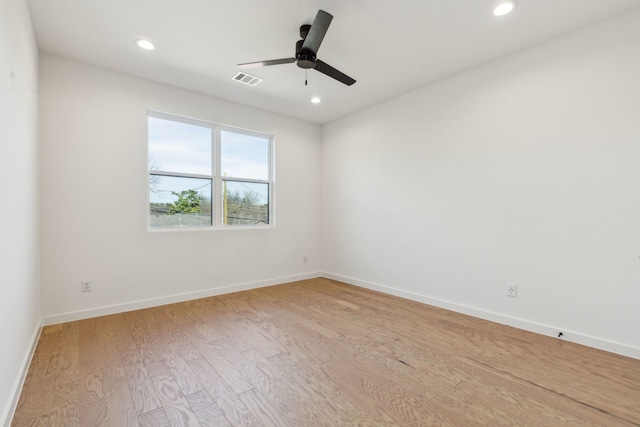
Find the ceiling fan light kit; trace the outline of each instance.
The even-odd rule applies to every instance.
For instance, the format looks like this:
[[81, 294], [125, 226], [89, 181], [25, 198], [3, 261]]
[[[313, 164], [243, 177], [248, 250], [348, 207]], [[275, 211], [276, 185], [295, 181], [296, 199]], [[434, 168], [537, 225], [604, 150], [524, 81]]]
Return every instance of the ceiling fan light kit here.
[[322, 10], [319, 10], [312, 25], [305, 24], [300, 27], [300, 35], [301, 39], [296, 43], [295, 54], [294, 58], [287, 58], [238, 64], [239, 68], [244, 69], [294, 63], [299, 67], [306, 70], [310, 69], [314, 69], [344, 84], [350, 86], [357, 81], [317, 58], [317, 53], [332, 20], [334, 16]]

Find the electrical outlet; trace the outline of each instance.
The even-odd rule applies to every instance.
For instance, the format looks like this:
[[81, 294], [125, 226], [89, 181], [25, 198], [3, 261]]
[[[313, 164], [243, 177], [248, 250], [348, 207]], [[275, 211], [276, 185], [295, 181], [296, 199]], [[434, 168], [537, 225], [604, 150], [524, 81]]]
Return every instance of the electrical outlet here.
[[81, 282], [81, 292], [91, 292], [92, 290], [92, 284], [90, 280], [84, 280], [82, 281]]
[[506, 285], [506, 295], [510, 297], [516, 297], [517, 295], [517, 285], [513, 284], [510, 284]]

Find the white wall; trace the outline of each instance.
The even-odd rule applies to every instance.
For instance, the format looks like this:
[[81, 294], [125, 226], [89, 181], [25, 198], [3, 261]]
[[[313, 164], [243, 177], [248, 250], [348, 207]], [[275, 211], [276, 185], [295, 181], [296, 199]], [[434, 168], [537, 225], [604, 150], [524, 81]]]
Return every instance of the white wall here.
[[[445, 80], [323, 127], [322, 172], [322, 270], [333, 277], [546, 333], [565, 331], [565, 338], [640, 357], [640, 54], [640, 10]], [[505, 284], [518, 284], [518, 298], [505, 297]]]
[[[42, 166], [42, 245], [43, 311], [46, 323], [195, 297], [318, 275], [320, 127], [278, 115], [48, 55], [40, 57]], [[147, 232], [147, 109], [155, 110], [275, 134], [276, 178], [276, 225], [275, 229], [162, 232]], [[80, 282], [83, 278], [93, 280], [93, 293], [80, 293]], [[306, 253], [309, 263], [301, 263]]]
[[0, 338], [3, 348], [0, 354], [0, 425], [5, 425], [13, 408], [22, 373], [30, 355], [32, 344], [39, 329], [40, 313], [38, 210], [38, 168], [37, 119], [38, 104], [37, 67], [37, 49], [26, 4], [23, 0], [1, 0], [0, 5], [0, 200], [0, 294]]

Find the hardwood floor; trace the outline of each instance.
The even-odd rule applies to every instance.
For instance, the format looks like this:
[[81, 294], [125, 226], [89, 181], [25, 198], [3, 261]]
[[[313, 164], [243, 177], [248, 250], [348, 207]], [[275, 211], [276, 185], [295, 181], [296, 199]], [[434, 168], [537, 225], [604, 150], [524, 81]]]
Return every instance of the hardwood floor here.
[[559, 425], [640, 426], [640, 360], [635, 360], [325, 279], [315, 279], [289, 284], [46, 327], [42, 333], [19, 402], [12, 426], [455, 426], [551, 426]]

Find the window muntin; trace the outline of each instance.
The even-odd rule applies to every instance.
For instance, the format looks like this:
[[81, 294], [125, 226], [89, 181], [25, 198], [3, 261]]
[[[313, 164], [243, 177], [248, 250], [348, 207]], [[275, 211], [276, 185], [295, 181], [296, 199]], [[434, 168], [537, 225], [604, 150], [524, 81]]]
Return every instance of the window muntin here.
[[267, 226], [272, 223], [271, 202], [273, 192], [272, 173], [272, 136], [169, 115], [162, 113], [149, 112], [148, 119], [149, 129], [148, 138], [149, 160], [148, 166], [149, 186], [149, 227], [153, 229]]

